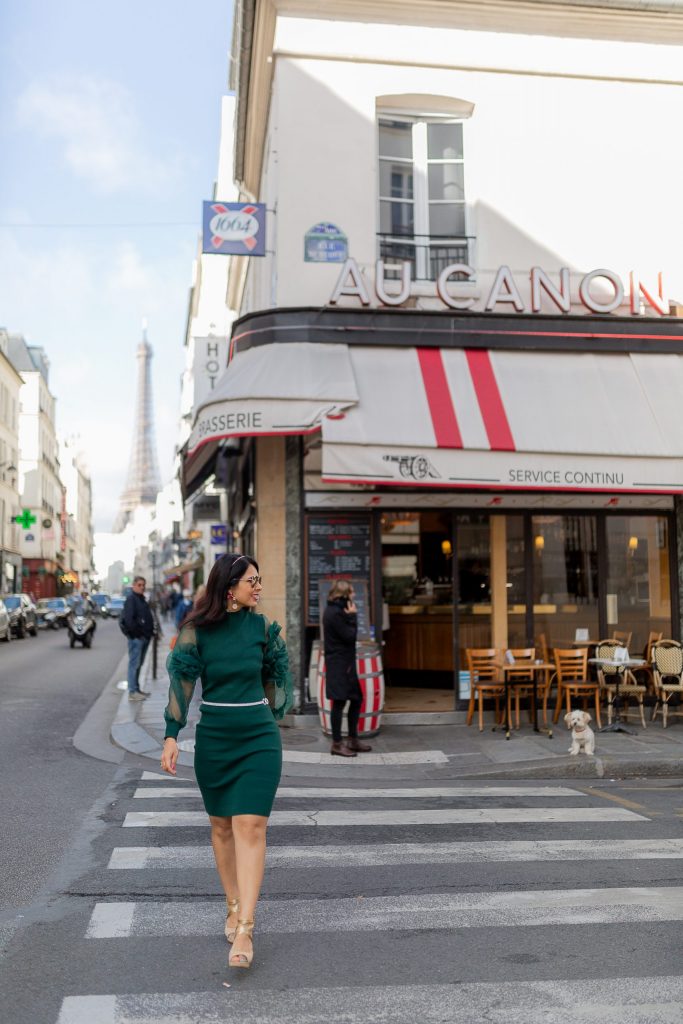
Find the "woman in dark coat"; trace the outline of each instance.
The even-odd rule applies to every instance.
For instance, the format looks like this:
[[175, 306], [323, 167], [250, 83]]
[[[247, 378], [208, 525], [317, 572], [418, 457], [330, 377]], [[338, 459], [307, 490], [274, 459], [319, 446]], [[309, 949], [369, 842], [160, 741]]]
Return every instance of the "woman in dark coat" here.
[[[358, 726], [362, 700], [362, 693], [356, 669], [357, 610], [353, 601], [354, 595], [353, 585], [346, 580], [338, 580], [332, 585], [323, 617], [323, 636], [326, 671], [326, 697], [332, 702], [331, 721], [333, 740], [330, 754], [346, 757], [355, 757], [358, 753], [371, 751], [371, 746], [358, 741]], [[349, 701], [348, 722], [348, 739], [344, 742], [342, 738], [342, 718], [344, 706]]]

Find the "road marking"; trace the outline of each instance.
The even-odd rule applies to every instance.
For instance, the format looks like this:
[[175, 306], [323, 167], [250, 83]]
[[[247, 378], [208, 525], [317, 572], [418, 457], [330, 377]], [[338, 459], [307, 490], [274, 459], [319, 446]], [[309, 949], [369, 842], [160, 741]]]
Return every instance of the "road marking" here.
[[334, 1019], [351, 1024], [415, 1024], [441, 1024], [445, 1021], [486, 1021], [490, 1024], [576, 1024], [578, 1019], [609, 1024], [673, 1024], [680, 1022], [683, 982], [679, 976], [650, 977], [480, 983], [386, 986], [257, 989], [210, 992], [70, 996], [63, 1000], [57, 1024], [193, 1024], [233, 1020], [267, 1021], [271, 1024], [319, 1024], [325, 1016], [320, 1007], [334, 1007]]
[[[312, 867], [328, 865], [332, 867], [371, 867], [421, 863], [438, 864], [486, 862], [507, 862], [675, 859], [683, 859], [683, 839], [631, 840], [520, 841], [371, 844], [334, 846], [270, 846], [267, 855], [267, 867]], [[211, 847], [181, 846], [149, 847], [115, 847], [108, 863], [108, 869], [141, 869], [148, 868], [189, 869], [214, 869], [215, 863]]]
[[[364, 754], [358, 759], [358, 763], [366, 765], [398, 765], [440, 763], [448, 763], [448, 758], [441, 750], [427, 750], [423, 751], [410, 751], [390, 753], [383, 753], [375, 752]], [[289, 763], [300, 763], [334, 765], [341, 767], [348, 764], [347, 759], [334, 756], [328, 753], [291, 750], [284, 749], [283, 754], [283, 761]]]
[[141, 781], [157, 781], [161, 780], [166, 781], [182, 781], [176, 776], [172, 776], [165, 773], [159, 773], [148, 771], [144, 771], [141, 777]]
[[[331, 827], [364, 826], [370, 827], [391, 826], [496, 823], [553, 823], [645, 821], [649, 820], [623, 808], [485, 808], [426, 810], [329, 811], [320, 809], [289, 811], [274, 811], [269, 818], [269, 826], [327, 826]], [[191, 827], [210, 824], [205, 811], [142, 811], [126, 813], [122, 827]]]
[[648, 810], [643, 804], [628, 800], [613, 793], [591, 787], [584, 790], [587, 795], [595, 796], [601, 799], [609, 800], [629, 809], [650, 814]]
[[[402, 896], [355, 898], [264, 900], [259, 903], [259, 933], [352, 932], [505, 927], [683, 921], [683, 887], [609, 888], [470, 893], [424, 893]], [[87, 938], [118, 938], [128, 936], [176, 937], [221, 934], [225, 920], [225, 902], [217, 898], [210, 902], [152, 901], [133, 903], [96, 903], [86, 933]]]
[[[526, 797], [561, 798], [572, 797], [585, 798], [586, 792], [562, 787], [478, 786], [375, 789], [347, 788], [285, 787], [278, 788], [277, 797], [281, 799], [353, 799], [357, 798], [396, 799], [425, 799], [491, 797]], [[200, 790], [196, 787], [139, 787], [134, 794], [134, 798], [151, 798], [155, 799], [184, 797], [191, 798], [201, 798]]]

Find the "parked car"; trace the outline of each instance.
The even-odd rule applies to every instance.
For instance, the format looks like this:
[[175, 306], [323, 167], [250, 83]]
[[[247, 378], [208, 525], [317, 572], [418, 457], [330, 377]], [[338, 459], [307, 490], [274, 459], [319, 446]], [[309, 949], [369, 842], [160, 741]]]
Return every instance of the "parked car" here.
[[12, 638], [12, 632], [9, 613], [6, 608], [3, 599], [0, 599], [0, 637], [9, 643]]
[[37, 636], [37, 617], [35, 604], [27, 594], [15, 594], [6, 596], [3, 600], [10, 617], [11, 626], [13, 635], [19, 638], [23, 638], [28, 634]]
[[110, 598], [108, 606], [108, 614], [113, 617], [118, 618], [122, 613], [125, 602], [125, 598], [120, 596], [115, 596]]
[[91, 594], [91, 599], [94, 605], [94, 609], [95, 613], [105, 618], [108, 614], [108, 608], [110, 601], [110, 596], [108, 593], [99, 591]]
[[42, 598], [37, 602], [36, 609], [38, 628], [59, 628], [65, 625], [69, 612], [69, 608], [64, 598]]

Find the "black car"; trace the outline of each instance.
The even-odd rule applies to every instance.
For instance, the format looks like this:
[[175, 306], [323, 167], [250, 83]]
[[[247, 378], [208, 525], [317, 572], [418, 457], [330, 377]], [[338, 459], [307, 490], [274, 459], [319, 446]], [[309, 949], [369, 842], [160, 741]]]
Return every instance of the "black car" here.
[[13, 595], [6, 595], [3, 600], [10, 617], [10, 623], [13, 635], [19, 638], [24, 638], [28, 633], [32, 636], [37, 636], [37, 617], [35, 604], [27, 594], [17, 594]]

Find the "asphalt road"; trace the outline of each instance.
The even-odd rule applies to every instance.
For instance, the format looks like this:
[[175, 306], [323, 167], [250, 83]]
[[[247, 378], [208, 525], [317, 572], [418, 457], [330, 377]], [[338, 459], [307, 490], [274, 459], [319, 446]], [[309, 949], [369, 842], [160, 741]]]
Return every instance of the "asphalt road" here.
[[[443, 773], [437, 781], [394, 781], [388, 767], [386, 781], [336, 782], [322, 775], [285, 780], [270, 827], [270, 861], [257, 920], [255, 965], [251, 971], [229, 971], [222, 929], [224, 905], [212, 866], [208, 832], [190, 770], [182, 768], [179, 781], [156, 776], [154, 762], [127, 757], [120, 767], [90, 762], [95, 803], [82, 817], [63, 863], [16, 933], [2, 967], [3, 1012], [12, 1024], [204, 1024], [227, 1020], [273, 1024], [403, 1024], [447, 1022], [462, 1024], [568, 1024], [577, 1021], [662, 1024], [683, 1018], [683, 974], [679, 952], [683, 904], [683, 791], [680, 780], [602, 782], [464, 783]], [[69, 766], [70, 755], [62, 749], [58, 763]]]
[[0, 859], [2, 866], [0, 916], [0, 941], [10, 935], [14, 923], [38, 894], [61, 861], [74, 835], [95, 801], [113, 777], [113, 766], [78, 753], [71, 744], [73, 735], [115, 669], [125, 651], [124, 640], [115, 621], [99, 621], [92, 649], [69, 648], [66, 630], [40, 630], [37, 636], [0, 644]]

